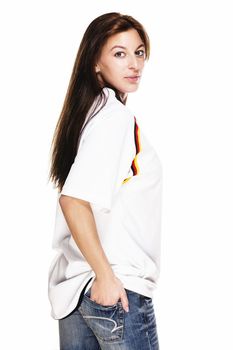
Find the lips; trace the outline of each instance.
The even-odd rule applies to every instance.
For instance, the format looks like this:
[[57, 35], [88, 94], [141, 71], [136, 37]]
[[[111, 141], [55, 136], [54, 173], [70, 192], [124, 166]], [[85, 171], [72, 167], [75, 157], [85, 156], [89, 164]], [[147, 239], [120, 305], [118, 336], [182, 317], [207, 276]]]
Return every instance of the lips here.
[[134, 75], [136, 76], [129, 76], [124, 78], [128, 80], [128, 82], [129, 82], [133, 84], [137, 83], [135, 84], [139, 83], [140, 79], [140, 76], [138, 75]]
[[138, 75], [134, 75], [136, 76], [129, 76], [125, 78], [136, 78], [134, 79], [139, 78], [141, 77]]

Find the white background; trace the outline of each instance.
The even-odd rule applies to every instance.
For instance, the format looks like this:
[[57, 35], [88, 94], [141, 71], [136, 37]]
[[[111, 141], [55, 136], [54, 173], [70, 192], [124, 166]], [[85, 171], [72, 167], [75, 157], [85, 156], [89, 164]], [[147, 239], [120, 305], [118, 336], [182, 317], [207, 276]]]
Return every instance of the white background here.
[[233, 223], [233, 168], [232, 161], [233, 139], [232, 134], [233, 52], [232, 37], [233, 29], [231, 1], [183, 0], [171, 1], [84, 1], [84, 5], [77, 1], [1, 1], [0, 15], [1, 55], [1, 145], [1, 262], [1, 348], [5, 350], [11, 349], [38, 350], [58, 350], [58, 324], [50, 315], [50, 306], [47, 296], [47, 280], [48, 268], [55, 253], [51, 248], [56, 202], [56, 191], [48, 181], [49, 153], [53, 132], [60, 113], [74, 61], [81, 38], [88, 24], [96, 17], [106, 12], [116, 11], [133, 16], [143, 23], [151, 39], [152, 51], [139, 90], [128, 97], [128, 106], [133, 109], [140, 125], [152, 142], [163, 164], [163, 173], [162, 262], [159, 286], [154, 298], [154, 304], [161, 350], [233, 350], [233, 325], [232, 247]]

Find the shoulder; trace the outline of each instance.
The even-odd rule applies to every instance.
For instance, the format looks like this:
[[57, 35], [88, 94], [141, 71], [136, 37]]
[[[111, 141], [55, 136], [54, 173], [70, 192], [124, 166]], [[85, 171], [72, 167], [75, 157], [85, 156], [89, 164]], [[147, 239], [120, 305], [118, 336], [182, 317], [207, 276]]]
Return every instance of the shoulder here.
[[123, 104], [116, 98], [114, 90], [105, 87], [103, 90], [106, 98], [106, 103], [102, 107], [91, 120], [87, 125], [86, 135], [90, 133], [94, 129], [108, 128], [111, 129], [120, 129], [124, 128], [133, 127], [135, 122], [135, 118], [133, 113], [127, 106]]
[[132, 112], [127, 106], [122, 103], [116, 98], [114, 90], [106, 87], [103, 90], [104, 95], [105, 93], [106, 99], [106, 103], [100, 111], [99, 114], [99, 119], [104, 118], [113, 118], [117, 116], [119, 118], [132, 118], [134, 117]]

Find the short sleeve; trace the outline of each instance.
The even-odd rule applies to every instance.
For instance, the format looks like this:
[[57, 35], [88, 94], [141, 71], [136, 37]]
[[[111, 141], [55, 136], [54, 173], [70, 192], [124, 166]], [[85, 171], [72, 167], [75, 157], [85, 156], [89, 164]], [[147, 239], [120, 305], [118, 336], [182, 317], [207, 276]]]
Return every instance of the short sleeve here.
[[113, 111], [105, 115], [101, 115], [83, 139], [65, 182], [61, 194], [62, 194], [88, 201], [103, 210], [111, 210], [114, 198], [122, 185], [130, 170], [135, 154], [134, 128], [135, 124], [134, 116], [123, 109], [118, 111]]

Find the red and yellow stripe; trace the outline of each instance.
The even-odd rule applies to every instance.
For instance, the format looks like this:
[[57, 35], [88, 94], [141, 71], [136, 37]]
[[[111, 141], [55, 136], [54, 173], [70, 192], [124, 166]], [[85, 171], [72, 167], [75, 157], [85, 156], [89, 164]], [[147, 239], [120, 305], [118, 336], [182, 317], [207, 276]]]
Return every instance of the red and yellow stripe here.
[[130, 180], [133, 176], [138, 175], [140, 171], [139, 169], [138, 162], [137, 157], [138, 159], [138, 155], [141, 150], [141, 145], [140, 130], [136, 120], [136, 117], [134, 116], [135, 121], [134, 130], [134, 138], [135, 142], [136, 154], [132, 162], [131, 167], [131, 168], [133, 175], [123, 180], [123, 184]]

